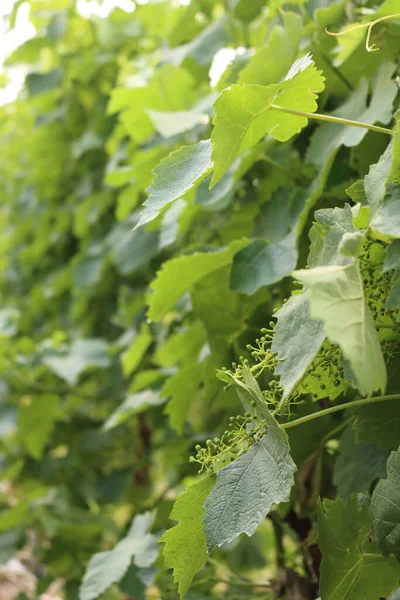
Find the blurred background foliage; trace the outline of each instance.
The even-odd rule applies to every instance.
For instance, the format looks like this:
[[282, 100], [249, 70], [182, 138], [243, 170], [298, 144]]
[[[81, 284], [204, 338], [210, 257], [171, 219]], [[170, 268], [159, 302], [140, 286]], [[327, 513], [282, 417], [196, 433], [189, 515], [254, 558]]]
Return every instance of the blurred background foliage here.
[[[374, 3], [357, 2], [226, 0], [192, 0], [188, 5], [170, 0], [132, 4], [133, 13], [116, 7], [106, 17], [86, 16], [72, 0], [29, 0], [30, 18], [37, 33], [7, 57], [5, 74], [22, 65], [27, 76], [16, 100], [0, 106], [0, 338], [0, 556], [3, 563], [24, 548], [29, 569], [36, 576], [36, 598], [59, 579], [65, 599], [75, 600], [88, 560], [96, 552], [112, 548], [127, 532], [133, 517], [152, 510], [147, 526], [152, 532], [151, 556], [131, 566], [121, 583], [108, 589], [104, 600], [126, 598], [177, 599], [171, 573], [164, 571], [158, 538], [172, 524], [168, 518], [175, 498], [197, 473], [187, 459], [195, 446], [225, 429], [229, 416], [242, 411], [238, 398], [215, 377], [215, 370], [238, 360], [291, 291], [291, 282], [283, 278], [249, 296], [229, 289], [231, 258], [247, 238], [269, 239], [287, 216], [274, 210], [283, 203], [276, 191], [311, 184], [318, 168], [313, 164], [305, 165], [305, 154], [315, 127], [311, 125], [289, 145], [266, 138], [242, 159], [222, 185], [209, 192], [206, 182], [170, 205], [148, 226], [135, 229], [154, 168], [172, 151], [210, 137], [213, 103], [222, 89], [237, 80], [263, 84], [282, 78], [279, 69], [266, 75], [263, 51], [272, 36], [284, 38], [290, 63], [309, 50], [327, 78], [318, 111], [331, 111], [343, 102], [364, 77], [370, 82], [382, 62], [398, 56], [398, 23], [387, 22], [377, 32], [382, 51], [367, 55], [360, 38], [332, 38], [325, 35], [324, 26], [339, 28]], [[220, 594], [230, 598], [269, 597], [269, 588], [246, 586], [237, 573], [266, 582], [285, 564], [284, 589], [296, 589], [298, 575], [307, 573], [299, 541], [313, 545], [313, 529], [307, 520], [314, 507], [310, 497], [333, 494], [332, 465], [337, 446], [320, 448], [320, 442], [333, 423], [320, 419], [308, 428], [297, 427], [290, 437], [294, 461], [302, 468], [297, 482], [298, 508], [282, 507], [250, 539], [244, 536], [219, 551], [196, 578], [188, 600], [200, 600]], [[347, 199], [344, 190], [379, 158], [387, 140], [371, 132], [358, 146], [338, 148], [329, 170], [319, 208], [341, 205]], [[182, 256], [159, 298], [158, 319], [149, 320], [146, 310], [158, 270]], [[189, 257], [227, 247], [226, 254], [200, 278]], [[303, 265], [310, 244], [305, 232], [299, 242], [299, 266]], [[8, 25], [13, 28], [21, 2], [15, 2]], [[289, 599], [308, 598], [305, 592], [286, 592]], [[323, 477], [314, 477], [316, 463], [324, 464]], [[299, 20], [291, 32], [290, 14]]]

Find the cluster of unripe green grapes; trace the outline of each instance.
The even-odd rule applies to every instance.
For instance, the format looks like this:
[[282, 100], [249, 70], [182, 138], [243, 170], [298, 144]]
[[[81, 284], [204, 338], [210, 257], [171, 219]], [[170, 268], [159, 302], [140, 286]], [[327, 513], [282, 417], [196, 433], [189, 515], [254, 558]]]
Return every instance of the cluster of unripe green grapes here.
[[[252, 415], [247, 412], [243, 415], [239, 415], [230, 417], [230, 422], [227, 430], [225, 430], [220, 438], [208, 439], [203, 447], [199, 444], [195, 446], [196, 455], [189, 458], [189, 462], [196, 463], [200, 465], [199, 473], [206, 472], [212, 472], [236, 459], [249, 449], [265, 432], [265, 424], [256, 414]], [[255, 408], [256, 404], [254, 400], [251, 405]]]

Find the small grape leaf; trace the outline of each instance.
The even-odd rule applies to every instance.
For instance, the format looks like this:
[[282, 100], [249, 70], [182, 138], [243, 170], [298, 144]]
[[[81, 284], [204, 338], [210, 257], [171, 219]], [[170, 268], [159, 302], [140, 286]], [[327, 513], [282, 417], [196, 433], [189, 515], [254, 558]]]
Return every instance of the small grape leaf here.
[[355, 263], [343, 266], [326, 266], [293, 272], [293, 276], [307, 286], [307, 292], [310, 305], [310, 317], [323, 321], [323, 327], [330, 341], [339, 345], [348, 361], [357, 381], [357, 385], [364, 395], [370, 394], [377, 390], [385, 391], [387, 378], [385, 363], [372, 316], [365, 300], [361, 276], [358, 266]]
[[202, 523], [202, 519], [204, 511], [203, 505], [215, 482], [213, 477], [208, 476], [188, 487], [183, 494], [179, 496], [174, 505], [170, 518], [180, 522], [165, 533], [159, 541], [166, 544], [163, 550], [165, 567], [174, 569], [174, 582], [178, 584], [179, 594], [182, 599], [197, 572], [203, 567], [207, 560], [206, 539]]
[[214, 170], [211, 186], [212, 188], [240, 154], [252, 147], [267, 133], [281, 141], [287, 141], [307, 125], [307, 118], [270, 109], [276, 99], [279, 106], [313, 113], [317, 109], [316, 94], [324, 89], [324, 79], [316, 69], [310, 56], [306, 55], [293, 64], [283, 82], [267, 86], [251, 85], [233, 85], [222, 93], [214, 105], [216, 114], [214, 121], [214, 129], [212, 134]]
[[372, 495], [370, 509], [375, 542], [384, 555], [394, 554], [400, 563], [400, 448], [396, 451], [391, 453], [387, 463], [387, 479], [382, 479], [377, 485]]
[[216, 484], [205, 502], [205, 511], [203, 520], [207, 541], [207, 548], [209, 552], [215, 548], [233, 540], [242, 533], [252, 536], [270, 510], [272, 505], [288, 501], [294, 481], [296, 466], [290, 456], [288, 439], [286, 433], [267, 409], [266, 403], [256, 380], [247, 371], [247, 382], [236, 382], [239, 393], [247, 395], [249, 403], [256, 396], [260, 404], [264, 406], [264, 416], [267, 426], [267, 433], [240, 457], [218, 471]]
[[400, 574], [395, 559], [386, 560], [377, 553], [376, 545], [369, 540], [370, 524], [368, 506], [364, 499], [354, 495], [345, 500], [337, 499], [333, 501], [324, 499], [323, 504], [318, 506], [318, 542], [322, 555], [320, 575], [320, 592], [322, 600], [341, 600], [345, 598], [369, 600], [377, 600], [377, 598], [389, 596], [398, 585]]
[[139, 567], [150, 567], [158, 557], [157, 538], [148, 532], [154, 520], [154, 516], [150, 511], [134, 518], [127, 536], [123, 539], [111, 550], [95, 554], [91, 557], [82, 582], [79, 594], [80, 600], [94, 600], [106, 591], [112, 584], [120, 581], [124, 576], [133, 560], [135, 565]]
[[310, 316], [307, 293], [293, 295], [275, 314], [277, 321], [271, 349], [279, 362], [274, 374], [280, 377], [280, 385], [284, 388], [283, 399], [287, 398], [306, 371], [322, 344], [326, 336], [322, 321], [313, 320]]
[[150, 297], [148, 315], [149, 319], [155, 321], [159, 320], [173, 308], [175, 304], [185, 292], [190, 291], [197, 282], [210, 273], [230, 263], [233, 257], [239, 249], [246, 245], [247, 240], [236, 240], [224, 249], [207, 252], [199, 252], [170, 260], [164, 263], [155, 280], [152, 284], [153, 293]]
[[340, 440], [340, 452], [335, 464], [333, 475], [333, 482], [338, 488], [338, 495], [342, 497], [350, 495], [355, 492], [359, 492], [368, 491], [373, 481], [386, 476], [386, 464], [389, 453], [387, 449], [380, 450], [374, 445], [356, 443], [354, 430], [348, 428], [342, 436]]
[[200, 182], [208, 173], [212, 167], [211, 154], [212, 148], [210, 139], [191, 146], [185, 146], [167, 156], [154, 170], [154, 179], [151, 185], [147, 190], [148, 194], [148, 198], [144, 203], [144, 208], [141, 214], [140, 219], [136, 227], [139, 227], [154, 220], [161, 210], [175, 200], [182, 196]]

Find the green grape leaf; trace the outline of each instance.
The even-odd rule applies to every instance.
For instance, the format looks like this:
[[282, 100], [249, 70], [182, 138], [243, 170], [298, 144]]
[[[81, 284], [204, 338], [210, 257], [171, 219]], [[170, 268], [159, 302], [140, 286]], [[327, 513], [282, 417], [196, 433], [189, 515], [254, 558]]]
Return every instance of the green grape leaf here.
[[226, 265], [231, 263], [233, 257], [239, 249], [246, 245], [247, 240], [237, 240], [224, 249], [216, 251], [202, 252], [186, 255], [165, 262], [161, 270], [157, 273], [157, 277], [152, 284], [153, 293], [150, 297], [148, 315], [149, 319], [155, 321], [159, 320], [171, 310], [179, 299], [185, 292], [190, 291], [197, 282], [210, 273]]
[[264, 240], [254, 240], [249, 246], [241, 250], [235, 255], [232, 267], [230, 285], [231, 289], [240, 293], [251, 295], [258, 291], [263, 286], [270, 285], [289, 275], [295, 267], [297, 262], [297, 250], [291, 246], [287, 247], [283, 245], [268, 245]]
[[188, 487], [183, 494], [179, 496], [174, 505], [170, 518], [180, 522], [165, 533], [159, 541], [165, 543], [164, 551], [165, 567], [174, 569], [174, 581], [178, 584], [179, 594], [182, 599], [197, 572], [203, 567], [207, 560], [206, 539], [202, 523], [204, 510], [203, 505], [205, 500], [215, 483], [214, 478], [209, 476]]
[[355, 414], [354, 426], [356, 433], [356, 443], [362, 443], [373, 444], [380, 448], [397, 448], [399, 441], [400, 419], [400, 403], [397, 399], [383, 403], [368, 405], [358, 409]]
[[174, 375], [169, 377], [162, 390], [163, 397], [170, 397], [166, 407], [165, 412], [169, 417], [171, 426], [177, 432], [182, 435], [185, 422], [192, 402], [197, 394], [203, 379], [203, 368], [201, 364], [195, 363], [182, 368]]
[[135, 565], [139, 567], [150, 567], [158, 557], [157, 537], [147, 532], [152, 524], [154, 517], [152, 513], [148, 512], [134, 517], [128, 534], [113, 549], [93, 555], [88, 564], [81, 586], [79, 596], [80, 600], [95, 600], [109, 588], [112, 584], [121, 581], [131, 564], [132, 558]]
[[378, 554], [375, 544], [369, 541], [370, 525], [368, 506], [365, 500], [354, 495], [347, 499], [325, 500], [318, 506], [318, 542], [322, 555], [320, 575], [320, 592], [322, 600], [342, 600], [346, 598], [369, 600], [377, 600], [377, 598], [389, 596], [397, 586], [399, 581], [399, 570], [394, 559], [387, 560]]
[[144, 203], [144, 207], [139, 221], [136, 227], [140, 227], [156, 218], [161, 210], [175, 200], [179, 198], [195, 186], [208, 174], [212, 167], [211, 154], [212, 148], [210, 139], [191, 146], [185, 146], [167, 156], [154, 170], [154, 179], [152, 185], [147, 189], [148, 197]]
[[307, 292], [310, 305], [310, 313], [311, 317], [322, 321], [324, 329], [330, 341], [339, 345], [345, 357], [349, 362], [360, 390], [365, 394], [370, 394], [377, 390], [386, 390], [386, 369], [379, 340], [372, 317], [365, 299], [360, 271], [356, 263], [343, 266], [326, 266], [293, 272], [293, 276], [307, 286]]
[[374, 490], [371, 500], [370, 511], [374, 536], [374, 540], [381, 551], [384, 555], [394, 554], [400, 563], [400, 448], [396, 451], [391, 453], [387, 463], [387, 478], [380, 481]]
[[280, 377], [280, 384], [283, 388], [283, 399], [287, 399], [304, 374], [320, 348], [326, 336], [322, 321], [314, 320], [310, 317], [307, 293], [293, 295], [275, 314], [277, 321], [271, 349], [276, 356], [278, 363], [274, 374]]
[[133, 415], [144, 411], [153, 406], [158, 406], [165, 402], [165, 397], [162, 396], [157, 392], [150, 390], [145, 390], [135, 394], [129, 395], [106, 420], [103, 426], [103, 430], [109, 430], [123, 423]]
[[222, 93], [214, 105], [216, 114], [214, 121], [214, 129], [212, 134], [214, 170], [211, 186], [212, 188], [233, 163], [238, 156], [253, 146], [267, 133], [280, 141], [287, 141], [307, 125], [307, 118], [290, 114], [272, 109], [274, 101], [281, 107], [309, 112], [313, 112], [317, 109], [316, 94], [324, 89], [323, 78], [320, 72], [316, 70], [314, 64], [308, 54], [293, 64], [284, 81], [267, 86], [249, 85], [233, 85]]
[[349, 427], [342, 436], [340, 440], [340, 452], [335, 464], [333, 475], [333, 482], [338, 488], [338, 495], [344, 497], [356, 492], [368, 491], [372, 483], [377, 479], [386, 477], [386, 464], [389, 453], [387, 449], [378, 449], [375, 445], [367, 444], [357, 444], [355, 441], [355, 432]]
[[217, 472], [217, 481], [204, 506], [205, 510], [203, 521], [207, 540], [207, 547], [209, 552], [215, 548], [233, 540], [242, 533], [252, 536], [273, 505], [288, 501], [294, 481], [296, 466], [290, 456], [288, 439], [286, 433], [269, 412], [261, 391], [255, 379], [248, 372], [246, 383], [236, 382], [238, 390], [246, 395], [249, 403], [256, 396], [259, 403], [265, 407], [263, 413], [267, 426], [267, 433], [248, 450], [237, 459]]
[[45, 447], [48, 442], [56, 420], [61, 414], [59, 403], [57, 396], [44, 395], [40, 396], [34, 396], [30, 398], [30, 402], [21, 404], [18, 411], [18, 433], [22, 441], [28, 452], [34, 459], [39, 460], [42, 458]]
[[264, 86], [278, 82], [283, 79], [295, 60], [298, 52], [298, 47], [302, 32], [302, 22], [300, 16], [292, 12], [282, 12], [283, 26], [277, 25], [273, 28], [268, 38], [267, 44], [258, 49], [244, 69], [240, 72], [239, 79], [239, 84], [256, 84]]

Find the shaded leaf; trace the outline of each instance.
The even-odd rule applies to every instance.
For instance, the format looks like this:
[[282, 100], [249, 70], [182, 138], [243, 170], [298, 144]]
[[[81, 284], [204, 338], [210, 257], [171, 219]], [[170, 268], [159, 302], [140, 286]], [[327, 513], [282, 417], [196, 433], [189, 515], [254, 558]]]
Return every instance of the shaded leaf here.
[[400, 563], [400, 448], [396, 452], [392, 452], [387, 462], [387, 478], [380, 481], [372, 494], [370, 510], [375, 542], [384, 555], [394, 554]]
[[376, 545], [369, 541], [370, 523], [367, 503], [354, 495], [346, 500], [337, 499], [333, 501], [324, 499], [323, 504], [318, 507], [318, 543], [322, 553], [320, 588], [321, 600], [342, 600], [346, 597], [356, 599], [375, 600], [380, 597], [386, 597], [397, 587], [399, 578], [399, 570], [394, 559], [388, 561], [377, 553]]
[[348, 428], [342, 436], [340, 440], [340, 453], [336, 461], [333, 476], [333, 482], [338, 488], [338, 496], [347, 496], [355, 492], [369, 491], [371, 485], [375, 480], [386, 476], [386, 463], [389, 453], [388, 449], [380, 450], [375, 446], [368, 444], [361, 444], [355, 443], [355, 435], [352, 429]]

